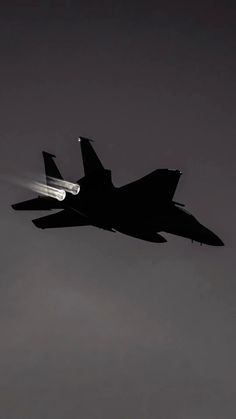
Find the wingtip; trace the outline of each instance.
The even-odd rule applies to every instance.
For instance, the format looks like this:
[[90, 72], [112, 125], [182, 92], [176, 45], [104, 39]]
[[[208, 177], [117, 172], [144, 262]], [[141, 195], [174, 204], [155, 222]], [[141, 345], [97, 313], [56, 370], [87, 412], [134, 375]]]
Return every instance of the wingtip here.
[[43, 156], [46, 156], [56, 158], [56, 155], [49, 153], [45, 151], [42, 151]]
[[31, 223], [33, 223], [35, 227], [42, 229], [44, 228], [42, 227], [41, 226], [39, 222], [39, 219], [35, 219], [31, 221], [33, 222]]
[[78, 142], [82, 143], [80, 142], [94, 142], [94, 140], [93, 139], [89, 139], [81, 136], [79, 138], [78, 136], [78, 140], [77, 138]]

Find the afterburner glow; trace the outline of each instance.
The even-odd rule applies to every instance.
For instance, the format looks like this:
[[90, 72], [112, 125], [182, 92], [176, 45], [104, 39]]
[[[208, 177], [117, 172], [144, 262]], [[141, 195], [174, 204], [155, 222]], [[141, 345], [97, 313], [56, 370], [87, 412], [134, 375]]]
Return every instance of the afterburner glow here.
[[56, 187], [49, 186], [45, 184], [38, 182], [32, 182], [30, 186], [32, 190], [33, 190], [41, 195], [42, 195], [57, 199], [57, 200], [62, 201], [65, 199], [66, 195], [66, 194], [65, 190], [54, 188]]
[[53, 178], [54, 177], [50, 177], [49, 179], [50, 183], [53, 187], [65, 190], [65, 191], [74, 195], [77, 195], [80, 191], [80, 185], [76, 183], [69, 182], [65, 180]]

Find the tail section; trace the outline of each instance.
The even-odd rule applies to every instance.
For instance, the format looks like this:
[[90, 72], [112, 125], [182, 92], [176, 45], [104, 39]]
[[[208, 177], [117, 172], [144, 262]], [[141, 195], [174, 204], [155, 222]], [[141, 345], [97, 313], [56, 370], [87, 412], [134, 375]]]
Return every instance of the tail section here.
[[54, 159], [56, 156], [51, 154], [44, 151], [42, 152], [44, 161], [46, 178], [46, 182], [49, 186], [51, 183], [51, 179], [60, 179], [62, 180], [63, 178], [54, 161]]
[[89, 175], [94, 172], [100, 170], [105, 170], [101, 162], [93, 148], [91, 144], [91, 140], [80, 136], [79, 140], [81, 148], [82, 157], [85, 175]]

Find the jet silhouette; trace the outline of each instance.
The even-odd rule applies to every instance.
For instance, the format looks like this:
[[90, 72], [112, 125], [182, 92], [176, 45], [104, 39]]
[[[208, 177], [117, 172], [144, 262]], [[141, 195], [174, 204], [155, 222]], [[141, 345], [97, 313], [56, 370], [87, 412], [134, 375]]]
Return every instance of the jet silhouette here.
[[42, 229], [52, 228], [90, 225], [113, 232], [117, 231], [130, 236], [150, 242], [163, 243], [168, 240], [158, 233], [165, 232], [184, 237], [200, 243], [215, 246], [223, 246], [224, 244], [218, 236], [205, 227], [192, 215], [184, 209], [184, 205], [173, 200], [174, 195], [181, 175], [180, 170], [158, 169], [135, 181], [121, 187], [115, 187], [112, 182], [110, 170], [104, 168], [93, 148], [89, 139], [81, 137], [79, 138], [85, 175], [74, 184], [63, 179], [54, 161], [54, 155], [43, 152], [46, 177], [46, 190], [48, 187], [48, 193], [33, 199], [12, 205], [14, 210], [47, 210], [60, 209], [61, 211], [39, 218], [32, 220], [35, 226]]

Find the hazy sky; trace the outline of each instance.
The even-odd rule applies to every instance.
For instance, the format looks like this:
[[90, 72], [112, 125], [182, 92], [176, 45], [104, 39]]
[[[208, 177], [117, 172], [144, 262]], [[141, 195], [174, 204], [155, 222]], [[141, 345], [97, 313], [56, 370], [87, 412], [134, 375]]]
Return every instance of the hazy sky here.
[[[235, 259], [236, 169], [235, 165], [236, 139], [236, 7], [234, 2], [200, 1], [131, 2], [125, 1], [51, 1], [39, 2], [14, 0], [10, 6], [2, 6], [0, 15], [1, 91], [0, 166], [1, 184], [0, 345], [0, 417], [6, 419], [223, 419], [236, 419], [236, 300]], [[179, 202], [184, 202], [199, 220], [221, 237], [225, 244], [225, 248], [201, 247], [192, 241], [164, 234], [169, 242], [161, 246], [89, 227], [39, 231], [30, 221], [41, 213], [15, 213], [9, 205], [33, 197], [32, 193], [6, 181], [9, 175], [20, 178], [27, 173], [39, 174], [43, 172], [42, 149], [56, 154], [59, 168], [68, 180], [78, 180], [83, 174], [79, 145], [74, 139], [80, 135], [96, 139], [94, 145], [105, 166], [113, 170], [113, 182], [118, 186], [142, 176], [157, 168], [180, 169], [183, 173], [175, 197]]]

